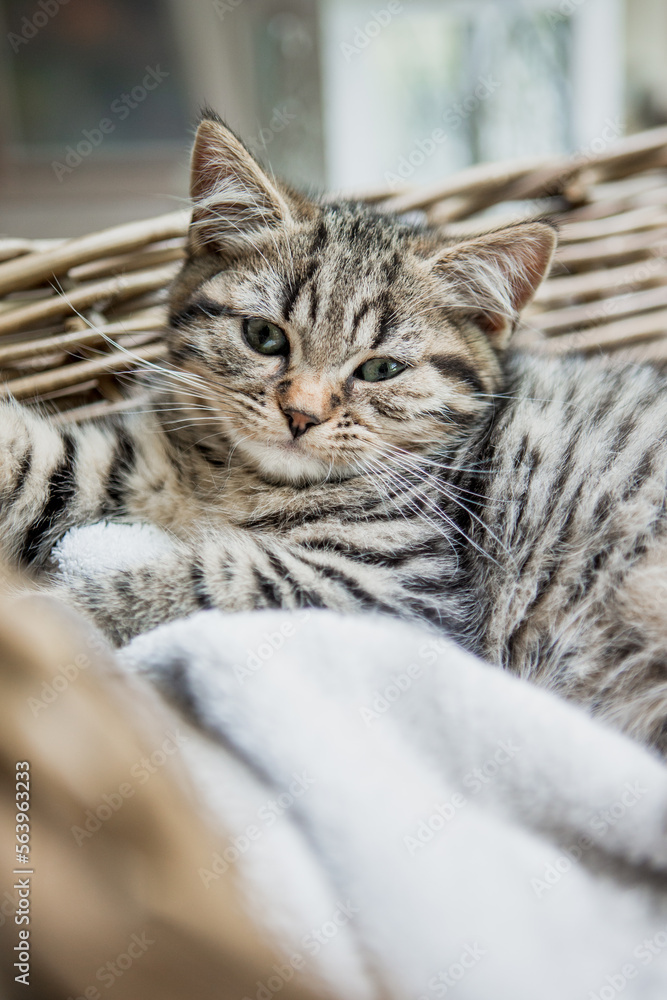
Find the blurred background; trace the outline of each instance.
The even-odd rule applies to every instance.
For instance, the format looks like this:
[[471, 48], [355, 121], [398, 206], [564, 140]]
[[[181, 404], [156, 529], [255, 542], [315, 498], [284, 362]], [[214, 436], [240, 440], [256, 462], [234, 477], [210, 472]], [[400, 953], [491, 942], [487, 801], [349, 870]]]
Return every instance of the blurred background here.
[[430, 181], [478, 161], [578, 151], [600, 152], [623, 134], [667, 122], [667, 2], [659, 0], [378, 0], [374, 4], [355, 0], [0, 0], [0, 234], [38, 237], [71, 235], [177, 208], [187, 193], [188, 148], [198, 108], [205, 102], [217, 109], [276, 173], [304, 188], [356, 191]]

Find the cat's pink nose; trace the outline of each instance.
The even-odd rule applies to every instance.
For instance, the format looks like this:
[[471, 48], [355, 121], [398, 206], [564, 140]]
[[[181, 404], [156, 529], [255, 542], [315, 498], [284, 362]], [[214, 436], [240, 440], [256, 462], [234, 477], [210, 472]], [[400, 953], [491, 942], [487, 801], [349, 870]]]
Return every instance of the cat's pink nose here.
[[306, 433], [309, 428], [322, 422], [317, 417], [312, 414], [285, 408], [284, 412], [293, 438], [295, 439]]

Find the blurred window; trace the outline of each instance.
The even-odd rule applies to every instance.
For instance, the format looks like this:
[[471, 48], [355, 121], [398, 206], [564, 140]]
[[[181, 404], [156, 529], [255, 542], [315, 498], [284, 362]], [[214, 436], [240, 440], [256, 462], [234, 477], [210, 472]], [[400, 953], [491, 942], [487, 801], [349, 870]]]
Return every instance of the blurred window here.
[[187, 146], [199, 105], [214, 106], [278, 174], [305, 188], [363, 189], [389, 183], [428, 182], [477, 161], [595, 149], [624, 132], [667, 122], [667, 4], [657, 0], [364, 0], [0, 0], [0, 24], [8, 42], [0, 50], [0, 230], [36, 235], [73, 232], [174, 208], [187, 190]]
[[[408, 0], [385, 2], [367, 10], [350, 0], [322, 0], [325, 59], [326, 134], [331, 183], [337, 187], [372, 185], [389, 178], [426, 182], [477, 161], [556, 153], [572, 149], [601, 133], [607, 119], [618, 119], [622, 111], [621, 4], [615, 0], [567, 0], [556, 4], [533, 0], [518, 2]], [[582, 33], [589, 44], [585, 53], [581, 45]], [[593, 39], [605, 40], [605, 51]]]

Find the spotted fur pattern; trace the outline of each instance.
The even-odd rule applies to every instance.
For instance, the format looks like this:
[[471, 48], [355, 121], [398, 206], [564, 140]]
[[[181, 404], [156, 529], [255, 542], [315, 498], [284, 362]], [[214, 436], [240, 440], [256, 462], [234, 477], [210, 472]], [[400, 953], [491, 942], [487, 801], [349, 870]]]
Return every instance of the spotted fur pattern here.
[[[547, 224], [527, 223], [466, 240], [452, 240], [356, 204], [307, 200], [269, 178], [224, 125], [211, 115], [200, 125], [193, 155], [193, 215], [188, 258], [172, 289], [168, 365], [152, 368], [150, 403], [138, 413], [63, 429], [11, 402], [2, 406], [0, 483], [2, 536], [8, 553], [20, 565], [48, 570], [53, 543], [71, 527], [101, 520], [147, 522], [165, 529], [167, 544], [138, 566], [83, 576], [69, 597], [120, 642], [163, 621], [211, 606], [229, 610], [312, 607], [385, 612], [442, 629], [487, 659], [578, 701], [645, 742], [667, 750], [667, 397], [665, 377], [651, 366], [622, 366], [609, 360], [539, 360], [507, 348], [517, 317], [549, 266], [556, 236]], [[244, 338], [244, 319], [257, 316], [285, 333], [289, 352], [261, 355]], [[366, 381], [358, 375], [364, 362], [376, 357], [396, 360], [405, 369], [383, 381]], [[291, 433], [294, 413], [308, 419], [307, 433]]]

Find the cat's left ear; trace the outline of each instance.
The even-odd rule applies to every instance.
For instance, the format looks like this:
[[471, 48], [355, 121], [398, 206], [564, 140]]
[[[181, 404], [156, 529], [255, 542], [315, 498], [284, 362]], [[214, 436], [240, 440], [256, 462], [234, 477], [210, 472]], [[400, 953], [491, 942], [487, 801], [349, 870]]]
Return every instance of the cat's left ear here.
[[468, 240], [443, 250], [430, 262], [434, 272], [444, 285], [446, 304], [469, 315], [497, 349], [505, 346], [516, 324], [519, 314], [533, 296], [549, 269], [557, 243], [557, 233], [551, 225], [539, 221], [515, 225]]
[[194, 249], [222, 253], [253, 245], [261, 232], [286, 224], [290, 217], [290, 210], [287, 199], [277, 183], [263, 170], [238, 137], [212, 112], [207, 111], [197, 130], [192, 153], [190, 187], [193, 209], [190, 237]]

